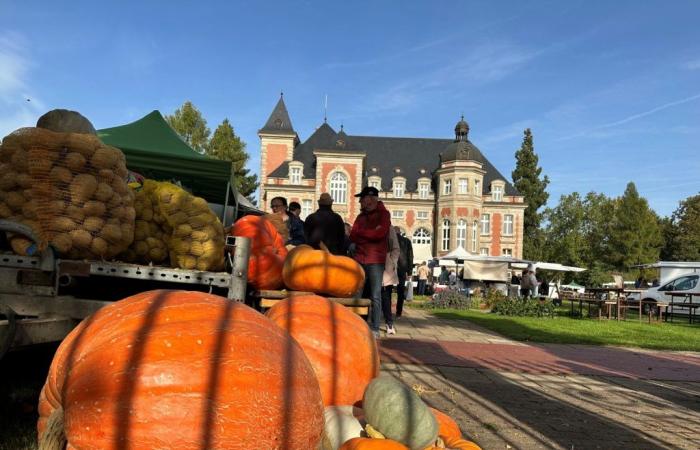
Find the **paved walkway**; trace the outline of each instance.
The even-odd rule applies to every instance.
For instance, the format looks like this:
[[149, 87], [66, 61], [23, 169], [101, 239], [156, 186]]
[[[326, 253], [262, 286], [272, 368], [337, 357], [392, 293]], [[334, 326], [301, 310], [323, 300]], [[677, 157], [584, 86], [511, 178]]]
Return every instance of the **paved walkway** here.
[[579, 345], [529, 344], [512, 341], [464, 320], [440, 319], [422, 310], [408, 309], [397, 323], [398, 335], [380, 340], [382, 370], [416, 388], [430, 404], [452, 414], [458, 421], [463, 431], [485, 449], [501, 448], [620, 449], [700, 448], [700, 355], [692, 352], [668, 352]]

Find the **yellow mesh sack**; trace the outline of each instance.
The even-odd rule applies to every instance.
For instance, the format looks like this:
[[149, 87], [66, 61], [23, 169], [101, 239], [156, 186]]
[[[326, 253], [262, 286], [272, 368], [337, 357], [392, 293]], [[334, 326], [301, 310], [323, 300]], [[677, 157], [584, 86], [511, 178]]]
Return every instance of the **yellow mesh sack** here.
[[[134, 229], [133, 193], [127, 188], [126, 179], [127, 171], [125, 157], [120, 150], [103, 144], [95, 135], [89, 134], [56, 132], [41, 128], [22, 128], [5, 137], [0, 148], [0, 218], [12, 220], [30, 226], [39, 239], [38, 250], [43, 250], [50, 244], [60, 256], [76, 259], [111, 259], [128, 248], [133, 239]], [[26, 242], [14, 237], [13, 249], [20, 254], [27, 253]]]
[[224, 265], [224, 236], [222, 224], [210, 209], [206, 201], [187, 192], [183, 189], [171, 183], [145, 180], [141, 189], [135, 195], [135, 236], [133, 245], [122, 257], [130, 261], [148, 263], [161, 263], [169, 258], [171, 266], [186, 269], [194, 269], [206, 271], [221, 270]]

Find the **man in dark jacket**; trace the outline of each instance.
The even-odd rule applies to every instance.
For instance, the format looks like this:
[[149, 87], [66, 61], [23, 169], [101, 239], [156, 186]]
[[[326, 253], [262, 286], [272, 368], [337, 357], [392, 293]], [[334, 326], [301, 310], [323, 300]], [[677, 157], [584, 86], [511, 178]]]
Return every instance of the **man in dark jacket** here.
[[332, 207], [333, 200], [328, 193], [322, 193], [318, 201], [319, 209], [307, 217], [304, 223], [304, 233], [307, 244], [317, 249], [321, 248], [319, 243], [323, 242], [331, 253], [337, 255], [345, 255], [345, 235], [344, 222], [339, 214], [333, 212]]
[[398, 259], [397, 270], [398, 280], [397, 295], [396, 318], [401, 317], [402, 314], [403, 304], [406, 297], [406, 278], [411, 276], [413, 265], [413, 253], [412, 244], [410, 240], [399, 232], [400, 228], [396, 227], [400, 250], [399, 261]]
[[354, 258], [364, 268], [366, 289], [369, 293], [371, 303], [369, 319], [369, 325], [375, 336], [379, 338], [379, 326], [381, 315], [381, 297], [382, 281], [388, 246], [389, 227], [391, 226], [390, 215], [378, 197], [379, 193], [375, 187], [366, 186], [355, 197], [360, 197], [361, 212], [354, 223], [350, 235], [350, 240], [355, 245]]

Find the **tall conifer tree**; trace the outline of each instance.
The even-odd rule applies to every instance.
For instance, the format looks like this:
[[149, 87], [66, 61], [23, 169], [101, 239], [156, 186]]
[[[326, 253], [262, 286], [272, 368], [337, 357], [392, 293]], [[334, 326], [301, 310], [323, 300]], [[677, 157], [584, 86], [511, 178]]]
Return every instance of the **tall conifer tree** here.
[[546, 191], [549, 180], [546, 175], [541, 179], [542, 168], [538, 166], [539, 159], [534, 150], [531, 130], [529, 128], [524, 131], [524, 138], [520, 149], [515, 153], [516, 161], [516, 166], [512, 174], [513, 181], [516, 188], [524, 198], [527, 205], [524, 216], [523, 257], [530, 259], [541, 259], [543, 255], [543, 244], [544, 238], [540, 226], [543, 215], [538, 210], [546, 204], [549, 195]]
[[655, 212], [651, 210], [646, 199], [639, 196], [634, 183], [629, 182], [623, 195], [619, 198], [613, 219], [614, 224], [610, 231], [608, 250], [611, 264], [618, 270], [622, 271], [629, 270], [631, 266], [644, 263], [650, 263], [658, 260], [663, 241], [658, 217]]
[[227, 117], [217, 128], [214, 133], [206, 148], [206, 154], [214, 158], [222, 160], [231, 161], [234, 178], [235, 186], [238, 191], [252, 201], [252, 195], [258, 187], [257, 174], [249, 174], [249, 169], [244, 167], [250, 157], [246, 151], [246, 144], [235, 133]]
[[170, 126], [193, 148], [201, 153], [203, 153], [207, 145], [210, 133], [210, 129], [207, 127], [207, 123], [200, 112], [190, 101], [186, 101], [181, 108], [176, 109], [173, 115], [169, 115], [165, 117]]

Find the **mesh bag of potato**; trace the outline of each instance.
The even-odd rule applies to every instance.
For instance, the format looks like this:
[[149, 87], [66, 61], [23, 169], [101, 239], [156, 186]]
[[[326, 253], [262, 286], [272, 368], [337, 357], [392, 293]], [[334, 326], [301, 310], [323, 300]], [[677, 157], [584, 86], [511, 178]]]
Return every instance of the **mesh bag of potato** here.
[[161, 263], [169, 257], [172, 266], [187, 269], [194, 269], [206, 271], [222, 269], [224, 264], [224, 237], [223, 226], [204, 199], [194, 196], [172, 183], [145, 180], [142, 189], [136, 193], [135, 203], [136, 217], [134, 242], [123, 257], [130, 261]]
[[[55, 132], [40, 128], [22, 128], [5, 137], [0, 148], [0, 217], [30, 226], [39, 239], [38, 250], [43, 250], [50, 244], [60, 256], [76, 259], [110, 259], [124, 251], [133, 241], [135, 211], [133, 207], [133, 195], [126, 183], [127, 170], [124, 155], [120, 150], [103, 144], [96, 136], [89, 134]], [[31, 247], [31, 242], [20, 236], [9, 236], [14, 251], [24, 255]]]

